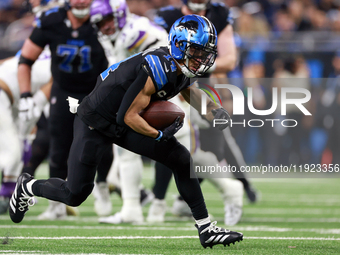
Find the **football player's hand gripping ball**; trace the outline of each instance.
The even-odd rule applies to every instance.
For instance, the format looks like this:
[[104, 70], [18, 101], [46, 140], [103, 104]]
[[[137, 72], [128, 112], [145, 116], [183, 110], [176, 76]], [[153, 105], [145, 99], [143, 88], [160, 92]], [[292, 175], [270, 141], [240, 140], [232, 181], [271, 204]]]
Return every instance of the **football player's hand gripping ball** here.
[[166, 141], [173, 137], [180, 129], [183, 125], [183, 121], [180, 120], [180, 117], [177, 117], [175, 121], [169, 126], [162, 131], [158, 130], [159, 132], [159, 134], [157, 138], [156, 137], [156, 141]]

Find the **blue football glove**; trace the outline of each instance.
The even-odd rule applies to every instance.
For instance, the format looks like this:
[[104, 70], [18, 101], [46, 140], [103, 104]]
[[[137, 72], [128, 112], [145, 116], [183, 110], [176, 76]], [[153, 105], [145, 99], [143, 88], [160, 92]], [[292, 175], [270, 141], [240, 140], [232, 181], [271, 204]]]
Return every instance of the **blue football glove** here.
[[183, 125], [183, 121], [180, 121], [180, 117], [178, 116], [174, 122], [169, 126], [162, 131], [158, 130], [159, 132], [159, 134], [157, 138], [156, 137], [156, 141], [161, 142], [161, 141], [165, 141], [165, 142], [172, 138], [179, 130]]

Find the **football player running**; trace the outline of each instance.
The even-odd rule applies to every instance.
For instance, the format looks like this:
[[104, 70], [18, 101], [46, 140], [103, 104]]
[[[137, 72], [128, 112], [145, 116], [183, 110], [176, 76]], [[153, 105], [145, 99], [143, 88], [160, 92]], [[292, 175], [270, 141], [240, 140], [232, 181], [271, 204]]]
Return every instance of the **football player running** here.
[[[114, 143], [124, 148], [148, 157], [165, 165], [173, 171], [179, 193], [191, 208], [202, 246], [206, 247], [220, 244], [227, 245], [243, 239], [243, 234], [227, 230], [216, 226], [216, 222], [211, 222], [197, 178], [190, 178], [190, 174], [195, 176], [190, 153], [186, 148], [177, 141], [174, 135], [182, 126], [178, 118], [168, 127], [162, 130], [153, 129], [138, 113], [146, 108], [151, 101], [169, 99], [180, 92], [186, 100], [198, 110], [201, 105], [201, 97], [204, 92], [190, 85], [189, 78], [204, 74], [214, 63], [216, 56], [217, 33], [213, 25], [207, 18], [195, 15], [189, 15], [181, 18], [174, 23], [169, 34], [169, 47], [162, 47], [142, 52], [111, 66], [98, 77], [96, 87], [81, 103], [78, 108], [74, 124], [76, 130], [69, 157], [67, 180], [53, 178], [46, 180], [37, 180], [25, 173], [18, 178], [16, 189], [10, 200], [10, 216], [13, 222], [18, 223], [22, 221], [28, 209], [29, 203], [34, 195], [56, 200], [74, 206], [79, 206], [87, 197], [91, 193], [97, 167], [104, 152]], [[207, 105], [207, 119], [211, 121], [215, 118], [222, 118], [229, 119], [229, 115], [226, 110], [209, 99]]]
[[[162, 8], [158, 11], [154, 21], [158, 24], [162, 26], [168, 31], [175, 20], [185, 15], [192, 14], [196, 14], [205, 16], [215, 25], [219, 39], [217, 45], [218, 56], [213, 66], [208, 71], [205, 77], [209, 77], [210, 73], [213, 73], [215, 77], [225, 79], [227, 73], [235, 68], [237, 56], [236, 52], [236, 48], [233, 35], [232, 18], [230, 17], [229, 8], [223, 4], [219, 3], [213, 3], [209, 0], [182, 0], [183, 4], [181, 7], [177, 8], [170, 6]], [[201, 149], [204, 151], [210, 151], [214, 153], [220, 162], [226, 161], [232, 166], [236, 166], [237, 169], [246, 164], [240, 149], [232, 135], [229, 128], [223, 130], [223, 133], [215, 131], [212, 125], [209, 129], [200, 129], [200, 135]], [[241, 171], [237, 171], [234, 176], [242, 182], [250, 203], [256, 201], [256, 193], [252, 188], [249, 182]], [[226, 205], [226, 215], [234, 214], [235, 218], [240, 218], [242, 213], [242, 208], [238, 205], [230, 207]], [[174, 204], [173, 211], [180, 215], [185, 211], [187, 207], [183, 200], [177, 199]], [[165, 193], [166, 185], [158, 185], [154, 190], [156, 197], [162, 198]], [[169, 176], [166, 172], [156, 169], [157, 180], [164, 179], [164, 183], [168, 182]], [[216, 183], [217, 187], [220, 188], [222, 183]], [[215, 177], [215, 181], [219, 182], [222, 180]]]
[[[147, 18], [130, 13], [128, 6], [125, 0], [93, 0], [91, 7], [91, 21], [98, 29], [99, 40], [111, 65], [120, 61], [134, 54], [153, 47], [163, 46], [167, 46], [167, 32], [161, 27], [152, 22]], [[142, 208], [140, 202], [140, 189], [143, 167], [143, 163], [140, 155], [131, 152], [122, 148], [115, 146], [115, 168], [110, 171], [119, 171], [119, 183], [121, 188], [123, 203], [122, 209], [113, 219], [112, 223], [131, 222], [143, 222]], [[108, 186], [104, 179], [102, 182], [97, 182], [93, 192], [95, 199], [95, 211], [100, 216], [107, 216], [111, 211], [112, 206], [108, 192]], [[113, 176], [116, 174], [112, 173], [108, 176]]]

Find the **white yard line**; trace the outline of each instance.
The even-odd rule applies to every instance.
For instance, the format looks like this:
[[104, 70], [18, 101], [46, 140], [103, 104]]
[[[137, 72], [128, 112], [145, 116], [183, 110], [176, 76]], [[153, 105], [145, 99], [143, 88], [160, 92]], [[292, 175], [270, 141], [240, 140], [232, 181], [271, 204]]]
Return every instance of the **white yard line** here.
[[251, 182], [260, 183], [281, 183], [296, 184], [294, 183], [300, 184], [298, 185], [305, 184], [310, 185], [311, 183], [322, 184], [334, 184], [332, 185], [339, 183], [338, 177], [339, 179], [340, 175], [339, 173], [335, 175], [331, 175], [327, 176], [327, 174], [325, 179], [321, 177], [325, 177], [325, 175], [321, 176], [320, 174], [320, 178], [248, 178], [251, 179]]
[[[275, 214], [289, 214], [310, 215], [340, 215], [340, 209], [336, 208], [279, 208], [253, 208], [247, 207], [249, 208], [244, 209], [247, 214], [268, 214], [272, 215]], [[89, 213], [94, 212], [93, 206], [82, 206], [78, 208], [80, 213]], [[210, 213], [215, 214], [221, 213], [221, 208], [212, 207], [208, 209]], [[44, 205], [37, 205], [34, 209], [38, 211], [42, 211], [47, 207]], [[322, 207], [327, 201], [322, 204], [320, 204], [309, 201], [310, 205], [317, 207]], [[299, 201], [294, 202], [299, 207], [307, 204]], [[340, 205], [340, 200], [338, 201], [332, 201], [332, 205]], [[221, 199], [221, 206], [223, 205], [223, 201]], [[280, 203], [283, 201], [275, 201]], [[212, 201], [214, 199], [208, 199]], [[284, 205], [287, 205], [286, 201]], [[118, 207], [117, 211], [120, 209]], [[170, 209], [167, 210], [170, 211]]]
[[242, 217], [242, 221], [245, 222], [267, 222], [265, 223], [274, 222], [289, 222], [304, 223], [308, 222], [309, 223], [340, 223], [340, 218], [307, 218], [299, 217], [295, 218], [275, 217]]
[[[271, 215], [280, 214], [285, 214], [292, 215], [290, 214], [309, 215], [339, 215], [340, 213], [340, 209], [326, 208], [323, 209], [319, 208], [246, 208], [245, 211], [246, 214], [262, 214], [260, 215], [267, 214]], [[213, 208], [208, 210], [210, 211], [208, 212], [214, 213], [215, 209], [217, 212], [217, 208]]]
[[[103, 226], [71, 226], [49, 225], [40, 225], [36, 226], [32, 225], [0, 225], [0, 228], [5, 229], [61, 229], [92, 230], [131, 230], [164, 231], [196, 231], [195, 227], [169, 227], [163, 226], [165, 227], [145, 226], [146, 227], [140, 226], [115, 226], [109, 225]], [[285, 228], [262, 226], [234, 226], [232, 230], [239, 231], [256, 232], [260, 231], [265, 232], [310, 232], [322, 234], [340, 234], [340, 229], [310, 228]]]
[[[26, 239], [33, 240], [71, 240], [69, 239], [76, 240], [103, 240], [105, 239], [110, 240], [118, 239], [122, 240], [135, 239], [198, 239], [198, 236], [194, 235], [196, 236], [94, 236], [90, 237], [78, 236], [73, 236], [51, 237], [24, 237], [26, 236], [11, 237], [11, 239], [24, 240], [22, 239], [28, 240]], [[328, 237], [329, 238], [317, 237], [244, 237], [244, 239], [270, 240], [308, 240], [331, 241], [340, 241], [340, 238]], [[0, 238], [4, 238], [5, 237], [0, 237]]]
[[[333, 218], [307, 217], [287, 217], [289, 218], [283, 217], [242, 217], [242, 222], [246, 223], [249, 222], [256, 222], [260, 223], [262, 222], [266, 223], [275, 222], [282, 222], [286, 223], [287, 222], [304, 223], [308, 222], [309, 223], [340, 223], [340, 218], [336, 218], [332, 217]], [[158, 225], [177, 225], [179, 221], [183, 223], [180, 224], [193, 225], [193, 219], [186, 217], [181, 218], [177, 217], [167, 216], [165, 219], [166, 223], [162, 223]], [[66, 221], [83, 222], [87, 223], [91, 222], [94, 223], [98, 223], [98, 218], [100, 217], [95, 216], [89, 217], [85, 217], [81, 216], [81, 217], [68, 216], [68, 217], [60, 221]], [[37, 216], [25, 216], [24, 221], [41, 222], [37, 218]], [[0, 220], [10, 220], [9, 215], [0, 215]], [[225, 220], [221, 217], [213, 217], [214, 220], [222, 221]], [[140, 225], [148, 225], [147, 223]]]

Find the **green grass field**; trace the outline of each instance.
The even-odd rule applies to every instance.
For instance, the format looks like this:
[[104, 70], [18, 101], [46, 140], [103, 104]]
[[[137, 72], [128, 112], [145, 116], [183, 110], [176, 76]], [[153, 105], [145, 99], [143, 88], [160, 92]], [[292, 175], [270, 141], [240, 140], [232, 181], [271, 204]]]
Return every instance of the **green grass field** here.
[[[256, 204], [245, 204], [241, 222], [230, 229], [244, 233], [244, 240], [237, 244], [225, 247], [221, 245], [205, 249], [200, 244], [193, 220], [177, 218], [168, 213], [164, 224], [122, 225], [109, 225], [99, 224], [93, 209], [93, 199], [92, 194], [79, 208], [81, 217], [70, 217], [66, 220], [60, 221], [36, 221], [36, 216], [46, 209], [47, 203], [45, 199], [40, 198], [38, 204], [31, 207], [23, 221], [19, 224], [12, 223], [8, 215], [0, 215], [0, 254], [340, 254], [340, 179], [253, 179], [253, 184], [262, 194], [261, 200]], [[218, 226], [223, 226], [223, 203], [219, 194], [207, 181], [202, 186], [209, 212], [218, 222]], [[167, 203], [170, 208], [177, 192], [173, 182], [167, 196]], [[146, 187], [150, 187], [152, 183], [152, 169], [144, 172], [144, 183]], [[121, 201], [115, 193], [112, 197], [114, 205], [114, 213], [120, 209]], [[38, 172], [38, 178], [46, 177], [46, 165], [42, 165]], [[147, 216], [148, 206], [144, 210], [144, 216]]]

